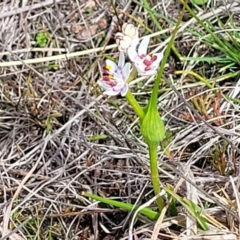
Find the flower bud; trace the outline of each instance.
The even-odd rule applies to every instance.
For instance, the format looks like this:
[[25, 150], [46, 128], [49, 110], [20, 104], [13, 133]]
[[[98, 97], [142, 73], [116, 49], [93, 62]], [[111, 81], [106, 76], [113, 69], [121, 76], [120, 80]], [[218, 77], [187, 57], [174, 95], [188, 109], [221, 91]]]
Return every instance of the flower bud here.
[[165, 137], [165, 131], [163, 122], [157, 110], [158, 109], [150, 108], [147, 112], [143, 120], [141, 127], [141, 133], [144, 138], [146, 142], [149, 146], [157, 146]]
[[124, 23], [122, 27], [122, 31], [124, 35], [129, 36], [131, 39], [138, 38], [138, 29], [132, 24]]
[[124, 52], [131, 46], [132, 40], [129, 36], [125, 36], [125, 35], [121, 33], [117, 33], [115, 37], [117, 45], [119, 46], [119, 50], [120, 52]]

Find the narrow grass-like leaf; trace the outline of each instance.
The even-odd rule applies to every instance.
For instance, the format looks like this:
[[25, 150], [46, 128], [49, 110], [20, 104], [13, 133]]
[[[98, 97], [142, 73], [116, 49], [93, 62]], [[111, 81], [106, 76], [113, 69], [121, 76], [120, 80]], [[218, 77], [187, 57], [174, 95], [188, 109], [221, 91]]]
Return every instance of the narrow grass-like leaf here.
[[200, 19], [188, 5], [185, 1], [181, 0], [181, 3], [185, 6], [188, 11], [197, 21], [211, 36], [222, 52], [224, 52], [230, 56], [234, 61], [240, 65], [240, 59], [238, 55], [237, 57], [231, 47], [227, 44], [226, 45], [226, 41], [223, 41]]
[[225, 57], [224, 55], [221, 57], [182, 57], [181, 60], [184, 61], [195, 61], [199, 62], [216, 63], [227, 64], [232, 63], [232, 59], [228, 58], [225, 54]]
[[[129, 211], [134, 211], [138, 209], [138, 206], [135, 206], [131, 204], [118, 201], [106, 198], [101, 197], [90, 193], [84, 192], [83, 195], [87, 197], [91, 198], [97, 201], [107, 204]], [[152, 220], [156, 220], [158, 217], [159, 215], [160, 214], [154, 211], [149, 208], [145, 208], [143, 209], [142, 209], [138, 212], [140, 213]]]
[[201, 216], [201, 213], [202, 209], [196, 204], [189, 200], [185, 198], [180, 197], [179, 195], [175, 193], [171, 187], [172, 186], [168, 186], [164, 188], [168, 194], [169, 194], [185, 207], [197, 221], [203, 230], [206, 231], [209, 229], [207, 225], [207, 222], [205, 218]]
[[[162, 29], [161, 24], [160, 26], [159, 21], [156, 16], [154, 11], [152, 11], [149, 5], [148, 0], [143, 0], [143, 7], [147, 10], [150, 17], [152, 21], [158, 30], [161, 31]], [[179, 59], [180, 59], [181, 56], [177, 49], [175, 47], [173, 43], [171, 46], [171, 47], [174, 52]], [[166, 38], [167, 38], [166, 34], [162, 35]], [[150, 31], [147, 31], [151, 33], [152, 33], [151, 29]], [[160, 40], [160, 38], [157, 39]]]
[[202, 5], [207, 3], [209, 1], [207, 0], [191, 0], [191, 2], [198, 5]]

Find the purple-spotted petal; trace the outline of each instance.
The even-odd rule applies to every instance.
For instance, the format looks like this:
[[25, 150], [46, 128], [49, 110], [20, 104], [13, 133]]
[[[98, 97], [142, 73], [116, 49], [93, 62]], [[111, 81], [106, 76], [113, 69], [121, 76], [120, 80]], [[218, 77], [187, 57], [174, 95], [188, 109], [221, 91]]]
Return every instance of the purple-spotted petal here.
[[128, 47], [128, 55], [130, 59], [132, 62], [136, 62], [139, 57], [137, 52], [135, 48], [134, 47], [130, 47], [129, 49]]
[[119, 91], [114, 91], [113, 89], [109, 89], [111, 90], [104, 91], [104, 95], [105, 94], [109, 96], [115, 96], [119, 94]]
[[128, 84], [125, 84], [121, 91], [121, 96], [125, 97], [124, 96], [127, 94], [129, 87], [128, 89]]
[[98, 80], [97, 82], [100, 87], [105, 89], [108, 85], [107, 86], [106, 82], [102, 80]]
[[143, 38], [139, 46], [138, 52], [139, 56], [144, 55], [148, 54], [147, 53], [147, 49], [150, 41], [150, 37], [148, 36], [147, 36]]
[[119, 56], [118, 67], [123, 68], [125, 63], [125, 56], [123, 52], [120, 52]]
[[99, 86], [104, 90], [104, 94], [108, 95], [109, 96], [115, 96], [119, 94], [124, 86], [125, 83], [121, 81], [117, 82], [117, 85], [113, 87], [112, 87], [100, 80], [101, 81], [98, 81]]
[[153, 55], [158, 57], [157, 58], [153, 63], [154, 66], [159, 66], [159, 65], [162, 60], [164, 55], [162, 51], [161, 53], [156, 53]]
[[126, 63], [124, 67], [123, 68], [123, 74], [125, 81], [127, 81], [129, 77], [130, 73], [131, 64], [130, 63]]
[[108, 90], [112, 89], [112, 87], [104, 81], [102, 80], [100, 80], [97, 82], [100, 87], [104, 90]]
[[144, 66], [142, 65], [136, 64], [135, 66], [137, 70], [139, 76], [144, 76], [145, 74], [144, 70]]
[[120, 92], [123, 87], [124, 87], [125, 83], [123, 80], [119, 80], [116, 85], [115, 87], [114, 85], [113, 89], [116, 91], [119, 91]]
[[148, 76], [152, 75], [156, 73], [156, 70], [152, 69], [151, 69], [147, 71], [145, 70], [146, 66], [143, 64], [135, 64], [135, 66], [137, 70], [139, 76]]

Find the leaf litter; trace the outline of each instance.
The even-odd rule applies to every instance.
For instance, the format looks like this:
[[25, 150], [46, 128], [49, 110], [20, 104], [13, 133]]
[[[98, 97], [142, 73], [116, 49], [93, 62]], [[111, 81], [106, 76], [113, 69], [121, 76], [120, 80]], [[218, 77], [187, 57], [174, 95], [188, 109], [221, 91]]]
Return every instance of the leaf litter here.
[[[0, 218], [2, 238], [10, 233], [12, 239], [89, 239], [127, 239], [132, 214], [93, 201], [82, 196], [82, 191], [88, 191], [103, 196], [141, 205], [153, 197], [149, 180], [149, 166], [146, 146], [138, 134], [139, 128], [134, 122], [131, 111], [122, 98], [116, 98], [113, 103], [99, 92], [96, 83], [99, 78], [101, 65], [104, 61], [104, 53], [117, 58], [115, 48], [103, 52], [93, 53], [70, 59], [16, 66], [0, 67], [0, 164], [1, 174], [0, 197]], [[211, 227], [208, 232], [201, 233], [196, 230], [196, 223], [180, 204], [178, 208], [181, 215], [163, 220], [159, 231], [155, 231], [159, 224], [140, 217], [135, 225], [134, 235], [136, 239], [151, 239], [152, 233], [157, 233], [157, 239], [236, 239], [239, 234], [238, 221], [231, 212], [224, 209], [222, 205], [237, 212], [239, 207], [236, 194], [238, 187], [238, 126], [238, 104], [221, 98], [205, 87], [188, 75], [181, 78], [173, 74], [174, 70], [193, 69], [201, 73], [208, 71], [207, 76], [218, 77], [218, 71], [211, 66], [204, 64], [193, 65], [180, 63], [172, 54], [166, 74], [175, 83], [178, 91], [189, 104], [201, 115], [200, 120], [196, 115], [167, 84], [163, 82], [163, 88], [159, 98], [159, 109], [166, 119], [167, 127], [173, 134], [169, 147], [171, 154], [169, 158], [159, 153], [159, 166], [162, 184], [172, 184], [180, 196], [187, 197], [200, 205], [210, 217]], [[91, 1], [91, 4], [83, 1], [52, 0], [40, 1], [27, 0], [18, 2], [4, 0], [0, 5], [0, 62], [42, 58], [60, 54], [102, 47], [109, 40], [108, 44], [115, 43], [106, 37], [115, 14], [108, 1]], [[156, 30], [148, 18], [148, 12], [131, 0], [129, 4], [121, 0], [116, 8], [121, 10], [122, 17], [134, 16], [127, 21], [132, 22], [138, 19], [149, 24], [153, 31]], [[211, 7], [205, 9], [201, 18], [208, 17], [214, 20], [217, 16], [223, 19], [229, 16], [229, 10], [235, 17], [239, 12], [237, 3], [225, 2], [221, 9], [213, 0]], [[172, 20], [176, 20], [182, 6], [173, 1], [150, 1], [155, 10]], [[197, 55], [205, 54], [209, 49], [193, 47], [197, 39], [190, 34], [179, 33], [176, 43], [179, 50], [183, 55], [188, 53], [190, 47]], [[231, 82], [227, 81], [220, 85], [221, 91], [235, 98], [240, 94], [237, 90], [238, 80], [236, 76]], [[144, 103], [152, 84], [151, 80], [146, 84], [139, 82], [134, 88], [140, 100]], [[47, 33], [46, 46], [41, 48], [36, 43], [37, 33]], [[216, 98], [218, 105], [207, 105], [201, 101], [206, 98]], [[159, 17], [163, 28], [172, 28], [171, 23]], [[222, 132], [236, 147], [226, 143], [216, 130]], [[186, 16], [185, 24], [194, 24], [191, 17]], [[221, 159], [226, 165], [225, 169], [217, 168]], [[215, 128], [210, 130], [202, 119], [211, 123]], [[92, 142], [91, 137], [106, 136]], [[184, 180], [184, 176], [191, 182], [196, 184], [200, 189]]]

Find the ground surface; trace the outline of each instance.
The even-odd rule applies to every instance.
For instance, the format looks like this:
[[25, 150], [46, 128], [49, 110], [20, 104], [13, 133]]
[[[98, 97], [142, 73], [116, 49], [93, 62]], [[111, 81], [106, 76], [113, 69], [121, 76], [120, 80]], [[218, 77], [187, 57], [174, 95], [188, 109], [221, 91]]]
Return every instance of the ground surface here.
[[[10, 234], [10, 239], [73, 239], [77, 240], [90, 239], [129, 239], [129, 229], [133, 220], [133, 214], [93, 200], [83, 196], [82, 191], [95, 193], [100, 196], [140, 205], [149, 201], [153, 196], [149, 175], [149, 163], [146, 145], [140, 135], [136, 118], [123, 97], [108, 98], [102, 94], [96, 83], [101, 76], [106, 54], [117, 59], [118, 53], [113, 36], [116, 16], [110, 1], [36, 0], [15, 1], [11, 0], [1, 0], [0, 5], [0, 212], [0, 228], [3, 240]], [[197, 231], [197, 224], [182, 205], [178, 203], [178, 214], [172, 218], [167, 218], [162, 224], [155, 239], [235, 239], [239, 232], [237, 219], [238, 205], [236, 194], [238, 190], [238, 174], [239, 102], [224, 98], [222, 94], [239, 99], [238, 74], [239, 65], [236, 64], [224, 71], [220, 63], [212, 62], [181, 61], [173, 50], [165, 68], [164, 77], [168, 82], [163, 81], [159, 94], [159, 108], [168, 130], [172, 132], [172, 137], [168, 144], [169, 156], [159, 150], [159, 169], [163, 186], [171, 184], [179, 195], [187, 198], [198, 204], [208, 214], [211, 228], [206, 232]], [[198, 29], [205, 36], [206, 34], [187, 11], [175, 42], [175, 47], [182, 57], [212, 57], [222, 55], [221, 51], [204, 42], [194, 30]], [[208, 6], [191, 7], [203, 20], [207, 19], [216, 27], [216, 31], [221, 30], [219, 19], [230, 28], [239, 26], [240, 5], [237, 1], [229, 2], [212, 1]], [[178, 1], [157, 1], [153, 0], [148, 3], [158, 14], [157, 19], [165, 33], [161, 32], [152, 38], [152, 46], [159, 51], [165, 47], [182, 8]], [[114, 4], [121, 19], [138, 25], [141, 36], [150, 34], [141, 26], [145, 24], [153, 33], [158, 32], [147, 11], [136, 1], [119, 1]], [[131, 88], [136, 97], [142, 105], [146, 104], [151, 92], [154, 78], [137, 80]], [[150, 239], [157, 224], [143, 216], [135, 220], [134, 229], [139, 239]], [[213, 87], [209, 89], [200, 78], [195, 75], [185, 73], [177, 74], [177, 70], [191, 70], [209, 80]], [[194, 188], [180, 177], [184, 175], [201, 189]], [[74, 56], [70, 55], [66, 58], [66, 53], [78, 53]], [[169, 86], [169, 82], [175, 85], [176, 90]], [[151, 202], [151, 207], [156, 210], [156, 204]]]

